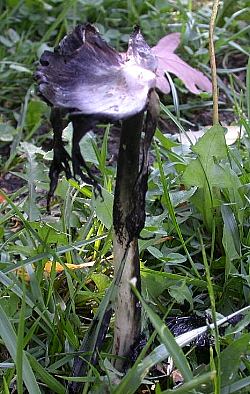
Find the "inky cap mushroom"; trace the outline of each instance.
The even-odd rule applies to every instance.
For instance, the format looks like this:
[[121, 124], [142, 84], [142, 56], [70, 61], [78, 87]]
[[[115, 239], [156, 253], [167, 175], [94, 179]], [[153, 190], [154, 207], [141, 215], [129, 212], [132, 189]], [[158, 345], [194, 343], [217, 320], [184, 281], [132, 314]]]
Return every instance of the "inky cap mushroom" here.
[[127, 118], [143, 110], [146, 105], [149, 90], [155, 87], [156, 79], [155, 73], [157, 65], [156, 59], [140, 32], [139, 27], [135, 29], [130, 39], [127, 53], [122, 55], [108, 45], [102, 38], [94, 26], [87, 24], [83, 26], [77, 26], [72, 33], [64, 38], [54, 52], [45, 51], [41, 57], [39, 67], [35, 76], [38, 81], [40, 94], [53, 106], [68, 109], [72, 112], [109, 118], [114, 120]]

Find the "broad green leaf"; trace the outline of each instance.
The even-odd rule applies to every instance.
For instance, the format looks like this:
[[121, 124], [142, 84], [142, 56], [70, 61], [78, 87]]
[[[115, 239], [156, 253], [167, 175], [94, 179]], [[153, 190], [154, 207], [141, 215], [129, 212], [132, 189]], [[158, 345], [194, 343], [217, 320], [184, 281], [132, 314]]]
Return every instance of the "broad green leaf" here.
[[96, 300], [99, 301], [101, 297], [100, 296], [99, 294], [91, 291], [83, 290], [85, 291], [78, 291], [77, 295], [75, 297], [75, 304], [78, 305], [78, 304], [80, 305], [87, 302], [88, 301]]
[[202, 158], [206, 160], [203, 167], [207, 170], [211, 164], [213, 156], [219, 160], [227, 157], [227, 150], [224, 131], [223, 127], [219, 125], [214, 125], [208, 130], [206, 132], [203, 137], [198, 140], [197, 143], [193, 146], [192, 150], [196, 153]]
[[211, 191], [208, 184], [207, 184], [202, 188], [198, 188], [196, 192], [191, 198], [190, 200], [202, 215], [203, 217], [204, 223], [208, 229], [212, 230], [212, 226], [214, 214], [214, 210], [215, 202], [212, 201], [211, 194], [212, 196]]
[[74, 330], [76, 329], [75, 328], [72, 324], [69, 319], [65, 321], [64, 330], [65, 335], [67, 338], [71, 346], [73, 346], [74, 349], [78, 349], [79, 347], [79, 341], [77, 336], [78, 332]]
[[13, 42], [16, 43], [19, 41], [20, 41], [20, 36], [17, 32], [17, 31], [12, 28], [9, 28], [7, 32], [8, 34], [8, 35]]
[[112, 225], [113, 221], [113, 199], [114, 199], [113, 195], [106, 190], [106, 189], [102, 188], [102, 197], [97, 195], [97, 199], [93, 198], [93, 206], [95, 210], [97, 218], [102, 222], [107, 229], [110, 229]]
[[23, 141], [22, 146], [24, 148], [27, 159], [28, 160], [26, 164], [26, 173], [28, 185], [28, 193], [29, 191], [28, 199], [26, 202], [26, 208], [29, 220], [33, 221], [37, 220], [40, 216], [40, 212], [37, 206], [36, 201], [37, 196], [36, 189], [37, 179], [39, 179], [37, 169], [37, 163], [34, 151], [31, 148], [29, 143]]
[[171, 286], [175, 286], [176, 284], [184, 281], [188, 285], [193, 285], [205, 289], [207, 288], [207, 283], [206, 281], [194, 278], [191, 278], [177, 274], [174, 274], [166, 272], [160, 272], [146, 268], [141, 266], [142, 289], [148, 293], [153, 297], [157, 297], [161, 294]]
[[155, 258], [160, 260], [163, 259], [164, 256], [162, 252], [157, 248], [153, 246], [149, 246], [147, 249], [149, 253], [151, 253]]
[[48, 108], [46, 104], [43, 101], [39, 100], [34, 100], [34, 99], [30, 101], [28, 105], [27, 112], [25, 120], [25, 125], [28, 130], [28, 131], [32, 131], [33, 128], [37, 128], [40, 125], [42, 118], [43, 115], [48, 112]]
[[193, 159], [188, 165], [183, 175], [183, 183], [189, 186], [193, 186], [204, 187], [204, 182], [206, 181], [205, 174], [205, 170], [202, 165], [199, 159]]
[[93, 143], [94, 135], [91, 133], [87, 133], [82, 139], [80, 142], [80, 144], [81, 152], [85, 161], [93, 164], [97, 165], [99, 164], [96, 155], [95, 151], [93, 147]]
[[0, 36], [0, 43], [7, 47], [7, 48], [11, 48], [14, 44], [11, 40], [7, 39], [5, 36], [1, 35]]
[[106, 275], [101, 273], [92, 273], [90, 277], [94, 282], [97, 287], [98, 291], [100, 292], [104, 292], [110, 284], [111, 283], [111, 279]]
[[215, 158], [217, 162], [218, 161], [227, 158], [227, 149], [224, 132], [224, 128], [220, 125], [216, 125], [207, 130], [206, 132], [197, 142], [192, 148], [193, 152], [197, 154], [198, 157], [194, 160], [190, 162], [185, 171], [183, 177], [185, 184], [193, 186], [203, 187], [207, 182], [210, 186], [217, 185], [219, 181], [215, 169]]
[[172, 192], [170, 192], [170, 198], [172, 203], [174, 207], [176, 207], [181, 204], [185, 203], [187, 201], [193, 196], [197, 189], [196, 187], [192, 187], [188, 190], [183, 190]]
[[60, 244], [62, 245], [67, 244], [68, 241], [67, 236], [64, 232], [57, 229], [58, 228], [55, 228], [60, 226], [56, 223], [52, 225], [45, 222], [31, 222], [30, 220], [30, 224], [35, 231], [36, 229], [36, 231], [40, 238], [48, 244]]
[[177, 303], [182, 304], [186, 301], [190, 304], [190, 308], [192, 311], [193, 307], [193, 301], [192, 294], [190, 290], [186, 285], [186, 281], [184, 279], [181, 283], [179, 282], [178, 282], [174, 285], [170, 286], [168, 289], [168, 291], [171, 297], [173, 297], [176, 301]]
[[221, 161], [227, 159], [227, 149], [223, 127], [219, 125], [215, 125], [208, 130], [205, 133], [192, 148], [193, 152], [197, 154], [197, 158], [191, 161], [188, 165], [183, 175], [183, 182], [189, 186], [198, 186], [198, 190], [191, 199], [203, 216], [206, 226], [211, 230], [213, 225], [214, 215], [215, 217], [214, 209], [220, 205], [220, 190], [224, 188], [232, 189], [233, 183], [231, 179], [232, 174], [229, 167], [220, 165]]
[[237, 174], [234, 172], [229, 163], [224, 163], [216, 166], [218, 171], [218, 178], [220, 182], [216, 186], [219, 188], [226, 188], [227, 200], [232, 204], [232, 208], [240, 224], [244, 223], [243, 222], [244, 216], [244, 212], [243, 207], [244, 209], [243, 193], [241, 193], [242, 184]]
[[221, 207], [221, 211], [224, 224], [223, 229], [223, 236], [222, 240], [223, 244], [226, 254], [230, 260], [238, 259], [240, 257], [241, 253], [240, 237], [239, 232], [238, 226], [233, 212], [232, 211], [231, 207], [228, 205], [222, 205]]
[[13, 139], [14, 135], [18, 132], [14, 127], [7, 123], [0, 123], [0, 141], [7, 142], [11, 142]]
[[3, 309], [7, 315], [11, 318], [15, 315], [18, 309], [18, 306], [20, 301], [18, 297], [15, 293], [11, 291], [8, 297], [0, 297], [0, 304]]
[[171, 139], [167, 137], [157, 128], [155, 133], [155, 137], [159, 140], [162, 145], [166, 150], [170, 150], [172, 147], [177, 146], [178, 146], [178, 143], [175, 142]]
[[[98, 165], [98, 159], [97, 159], [95, 151], [93, 147], [93, 140], [94, 136], [93, 133], [89, 132], [83, 136], [79, 144], [80, 146], [81, 152], [83, 157], [86, 162], [89, 162], [93, 164]], [[68, 145], [67, 149], [71, 152], [72, 139], [73, 133], [73, 129], [72, 122], [70, 122], [65, 128], [62, 135], [64, 140], [68, 141]]]
[[165, 258], [165, 261], [167, 261], [168, 265], [173, 264], [173, 265], [180, 264], [181, 264], [187, 261], [187, 257], [179, 253], [169, 252]]
[[222, 387], [227, 386], [229, 382], [234, 383], [238, 376], [238, 370], [240, 366], [242, 357], [244, 353], [249, 355], [250, 345], [250, 333], [242, 335], [240, 338], [234, 340], [220, 355], [221, 369], [222, 374], [221, 379], [221, 383]]
[[106, 173], [107, 165], [106, 167], [107, 159], [108, 141], [108, 137], [110, 129], [110, 123], [108, 126], [107, 124], [103, 137], [102, 145], [100, 153], [97, 148], [96, 143], [94, 147], [99, 163], [99, 169], [104, 176]]

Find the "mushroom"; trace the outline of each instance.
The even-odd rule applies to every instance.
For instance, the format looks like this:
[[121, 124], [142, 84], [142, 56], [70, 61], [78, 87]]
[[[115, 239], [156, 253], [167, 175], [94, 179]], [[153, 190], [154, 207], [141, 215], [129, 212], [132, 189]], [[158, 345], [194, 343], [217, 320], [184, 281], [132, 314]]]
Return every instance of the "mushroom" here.
[[[115, 310], [114, 354], [127, 357], [140, 335], [140, 305], [131, 290], [130, 283], [131, 279], [136, 278], [137, 289], [140, 289], [140, 271], [138, 245], [138, 239], [145, 222], [145, 198], [147, 190], [148, 170], [148, 152], [156, 127], [159, 114], [159, 100], [155, 90], [159, 89], [166, 94], [170, 89], [165, 77], [165, 71], [169, 71], [181, 78], [188, 89], [194, 93], [200, 93], [200, 88], [211, 92], [211, 84], [208, 78], [182, 61], [174, 52], [180, 41], [180, 36], [177, 32], [164, 37], [151, 49], [145, 41], [138, 26], [130, 36], [127, 53], [119, 53], [104, 41], [95, 27], [88, 24], [78, 26], [62, 40], [54, 52], [45, 51], [41, 57], [40, 64], [35, 74], [39, 87], [39, 92], [45, 101], [52, 106], [51, 122], [54, 133], [54, 156], [49, 173], [50, 179], [50, 189], [48, 195], [48, 206], [55, 190], [60, 172], [64, 170], [67, 178], [71, 177], [70, 159], [72, 163], [73, 175], [94, 186], [94, 193], [101, 192], [100, 186], [82, 157], [79, 145], [81, 138], [98, 122], [122, 121], [113, 212], [114, 237], [113, 235], [115, 275], [113, 284], [105, 296], [84, 340], [81, 349], [90, 353], [85, 363], [79, 357], [75, 361], [73, 375], [78, 376], [84, 374], [88, 363], [94, 363], [109, 325], [111, 314]], [[62, 133], [66, 123], [72, 120], [73, 130], [72, 154], [71, 158], [63, 147]], [[124, 359], [118, 358], [114, 363], [116, 368], [122, 371], [125, 367]], [[80, 386], [72, 382], [71, 392], [77, 392]], [[140, 144], [143, 133], [142, 158], [140, 162]], [[86, 170], [87, 174], [82, 173], [82, 167]]]
[[[54, 52], [46, 51], [41, 55], [40, 64], [37, 70], [35, 76], [39, 85], [39, 93], [53, 108], [51, 112], [51, 121], [54, 133], [54, 155], [49, 174], [50, 178], [50, 188], [48, 196], [48, 205], [57, 185], [60, 172], [64, 169], [67, 179], [72, 176], [69, 164], [71, 159], [74, 177], [79, 176], [83, 181], [92, 185], [100, 191], [98, 184], [85, 162], [81, 154], [79, 144], [81, 139], [97, 121], [113, 121], [126, 119], [144, 110], [147, 104], [149, 91], [155, 87], [156, 58], [151, 52], [150, 48], [144, 40], [137, 26], [130, 38], [127, 54], [121, 54], [109, 46], [102, 38], [95, 27], [90, 24], [76, 26], [72, 33], [64, 38]], [[62, 132], [65, 126], [63, 119], [66, 114], [73, 125], [72, 158], [70, 158], [63, 146], [62, 137]], [[87, 171], [87, 175], [83, 174], [82, 167]]]
[[[51, 121], [54, 133], [54, 155], [49, 174], [50, 178], [50, 188], [48, 196], [48, 204], [55, 190], [60, 172], [64, 170], [67, 178], [71, 178], [70, 160], [72, 160], [73, 175], [94, 186], [95, 190], [100, 191], [98, 184], [80, 153], [79, 141], [97, 121], [122, 121], [113, 212], [114, 236], [114, 257], [116, 284], [117, 291], [115, 296], [114, 305], [108, 307], [104, 319], [105, 323], [92, 349], [93, 354], [89, 362], [94, 362], [97, 348], [107, 329], [112, 309], [114, 309], [116, 317], [114, 340], [114, 353], [120, 356], [127, 356], [140, 334], [140, 306], [130, 288], [130, 281], [134, 276], [137, 281], [137, 286], [140, 290], [140, 272], [138, 246], [138, 238], [145, 222], [145, 197], [147, 189], [148, 169], [148, 151], [156, 126], [158, 115], [158, 97], [155, 92], [156, 80], [157, 59], [145, 41], [137, 26], [129, 39], [128, 49], [125, 54], [120, 54], [106, 43], [93, 25], [78, 26], [62, 40], [54, 52], [45, 51], [41, 56], [40, 64], [35, 75], [39, 86], [39, 92], [43, 99], [52, 106]], [[73, 130], [72, 158], [63, 147], [62, 132], [65, 126], [64, 116], [68, 114], [67, 122], [72, 121]], [[75, 363], [75, 375], [83, 372], [82, 364]], [[140, 145], [142, 132], [145, 132], [142, 148], [142, 159], [140, 163]], [[121, 371], [124, 367], [124, 362], [118, 361], [114, 364]], [[82, 173], [82, 167], [87, 171], [87, 175]]]

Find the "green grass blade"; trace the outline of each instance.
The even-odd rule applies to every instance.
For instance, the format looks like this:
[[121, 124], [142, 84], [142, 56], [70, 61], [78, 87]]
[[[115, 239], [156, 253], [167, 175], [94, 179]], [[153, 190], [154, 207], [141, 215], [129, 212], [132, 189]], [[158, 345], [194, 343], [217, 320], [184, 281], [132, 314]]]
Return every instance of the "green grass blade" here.
[[[204, 264], [208, 288], [209, 297], [211, 305], [212, 317], [214, 325], [215, 351], [216, 349], [217, 359], [217, 363], [216, 376], [214, 380], [215, 386], [215, 393], [220, 393], [221, 381], [221, 373], [220, 352], [220, 346], [219, 333], [217, 321], [216, 316], [216, 305], [214, 291], [212, 283], [212, 281], [210, 273], [210, 268], [208, 263], [205, 249], [202, 238], [200, 232], [199, 233], [200, 237], [201, 251], [202, 249], [203, 264]], [[211, 360], [212, 362], [213, 364], [213, 360]]]
[[247, 67], [246, 82], [246, 96], [247, 108], [248, 120], [250, 123], [250, 56], [249, 58]]
[[[223, 387], [221, 390], [221, 394], [226, 394], [231, 393], [229, 394], [235, 393], [239, 393], [241, 389], [245, 389], [245, 388], [249, 387], [249, 391], [250, 389], [250, 377], [246, 377], [246, 378], [241, 379], [236, 382], [233, 383], [228, 386]], [[244, 391], [245, 393], [247, 392], [245, 391]]]
[[61, 394], [66, 393], [66, 390], [64, 386], [54, 378], [51, 374], [46, 371], [36, 359], [36, 358], [31, 355], [32, 354], [27, 354], [28, 358], [33, 369], [37, 374], [43, 383], [45, 383], [52, 392], [55, 393]]
[[[190, 138], [186, 132], [186, 131], [180, 122], [179, 119], [177, 119], [167, 107], [161, 103], [161, 109], [176, 125], [181, 133], [185, 133], [184, 134], [190, 143], [191, 147], [193, 144], [193, 143]], [[180, 106], [179, 109], [180, 111]]]
[[236, 259], [241, 258], [241, 247], [240, 236], [237, 222], [234, 214], [230, 205], [224, 204], [221, 207], [221, 211], [223, 222], [223, 234], [222, 241], [227, 259], [225, 266], [225, 274], [227, 278], [230, 273], [232, 261]]
[[178, 394], [187, 394], [191, 392], [194, 389], [201, 385], [202, 385], [202, 388], [205, 389], [206, 383], [214, 379], [215, 372], [204, 373], [203, 375], [194, 377], [192, 381], [182, 384], [181, 386], [172, 390], [166, 390], [161, 392], [161, 394], [169, 394], [173, 393]]
[[[158, 346], [136, 366], [136, 369], [132, 368], [124, 377], [117, 388], [115, 389], [114, 394], [122, 394], [125, 392], [128, 394], [132, 394], [136, 392], [142, 381], [152, 367], [157, 364], [168, 358], [170, 354], [169, 350], [165, 347], [166, 346], [162, 344]], [[199, 336], [205, 333], [209, 328], [212, 329], [214, 328], [214, 324], [210, 324], [190, 331], [186, 333], [180, 335], [175, 338], [177, 344], [181, 347], [187, 346]], [[250, 305], [232, 314], [217, 321], [217, 326], [223, 325], [230, 319], [238, 315], [246, 313], [250, 310]]]
[[3, 375], [3, 394], [10, 394], [9, 388], [5, 378]]
[[25, 285], [23, 285], [23, 294], [19, 320], [17, 339], [17, 350], [16, 361], [17, 383], [17, 388], [18, 394], [22, 394], [23, 392], [23, 358], [24, 342], [24, 338], [25, 316], [25, 308], [26, 304], [25, 299]]
[[[26, 303], [30, 308], [34, 309], [46, 324], [48, 328], [48, 332], [55, 332], [54, 328], [49, 319], [48, 313], [47, 310], [43, 311], [36, 306], [36, 305], [31, 298], [26, 295], [25, 297]], [[2, 272], [0, 270], [0, 283], [2, 283], [5, 287], [9, 287], [13, 293], [17, 295], [21, 300], [23, 296], [23, 292], [21, 288], [15, 282]]]
[[179, 100], [177, 90], [175, 86], [172, 78], [170, 74], [166, 71], [165, 70], [165, 74], [169, 83], [171, 90], [173, 101], [175, 112], [178, 120], [180, 119], [180, 115]]
[[185, 134], [186, 134], [186, 131], [185, 130], [179, 121], [171, 112], [166, 106], [161, 103], [161, 110], [174, 122], [179, 129], [179, 130]]
[[46, 42], [49, 38], [53, 32], [65, 18], [69, 10], [73, 8], [76, 1], [77, 0], [71, 0], [67, 2], [69, 3], [62, 3], [64, 6], [62, 10], [55, 20], [48, 29], [43, 37], [43, 41]]
[[[8, 317], [3, 309], [0, 304], [0, 334], [6, 347], [9, 352], [15, 363], [17, 362], [17, 336], [10, 322]], [[42, 394], [37, 383], [36, 379], [29, 362], [26, 355], [24, 351], [22, 352], [23, 362], [23, 380], [26, 386], [29, 393], [32, 394]]]
[[5, 274], [16, 271], [19, 267], [24, 267], [29, 264], [33, 264], [43, 259], [48, 258], [48, 260], [52, 256], [61, 255], [65, 253], [73, 250], [77, 250], [83, 247], [91, 244], [106, 237], [106, 234], [102, 234], [102, 235], [90, 238], [90, 239], [75, 242], [68, 245], [64, 245], [59, 247], [53, 251], [45, 253], [37, 254], [36, 256], [23, 260], [19, 263], [15, 264], [10, 264], [5, 268], [1, 271]]
[[181, 348], [177, 343], [173, 335], [165, 324], [160, 318], [146, 303], [142, 298], [137, 290], [133, 285], [133, 290], [141, 303], [149, 318], [154, 327], [161, 339], [166, 348], [167, 348], [177, 367], [180, 371], [184, 379], [184, 380], [188, 381], [192, 380], [193, 376], [190, 367], [186, 358]]
[[181, 230], [176, 218], [175, 212], [170, 198], [168, 186], [166, 180], [160, 155], [158, 146], [155, 143], [155, 148], [158, 166], [159, 168], [160, 176], [163, 187], [163, 191], [166, 203], [167, 208], [170, 216], [175, 227], [175, 229], [178, 235], [184, 250], [187, 255], [189, 261], [197, 277], [201, 277], [191, 257], [187, 248], [181, 232]]

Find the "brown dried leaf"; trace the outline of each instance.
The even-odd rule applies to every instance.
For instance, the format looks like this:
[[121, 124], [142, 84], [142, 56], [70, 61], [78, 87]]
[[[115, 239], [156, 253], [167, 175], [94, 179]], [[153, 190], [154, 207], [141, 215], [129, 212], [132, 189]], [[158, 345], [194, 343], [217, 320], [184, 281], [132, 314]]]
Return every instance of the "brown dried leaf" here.
[[152, 53], [156, 56], [158, 61], [158, 65], [156, 73], [157, 77], [156, 85], [159, 90], [166, 94], [170, 92], [170, 87], [165, 77], [165, 71], [172, 73], [182, 80], [188, 90], [195, 94], [199, 94], [201, 91], [212, 92], [212, 86], [210, 80], [201, 72], [191, 67], [178, 56], [174, 52], [178, 46], [180, 42], [180, 33], [172, 33], [160, 39], [156, 46], [152, 47]]

